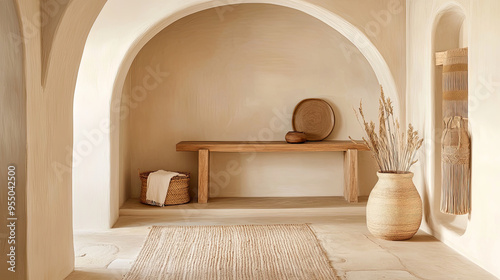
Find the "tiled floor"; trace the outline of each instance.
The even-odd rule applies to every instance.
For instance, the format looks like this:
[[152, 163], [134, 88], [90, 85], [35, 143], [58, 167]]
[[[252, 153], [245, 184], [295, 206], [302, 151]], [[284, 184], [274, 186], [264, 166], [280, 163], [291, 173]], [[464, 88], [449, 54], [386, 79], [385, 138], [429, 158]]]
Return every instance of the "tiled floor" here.
[[113, 229], [100, 232], [81, 232], [75, 234], [76, 270], [66, 279], [121, 279], [131, 266], [148, 234], [150, 225], [222, 225], [247, 224], [307, 223], [311, 225], [341, 279], [491, 279], [497, 279], [431, 236], [420, 231], [412, 240], [394, 242], [375, 239], [369, 233], [365, 224], [365, 210], [366, 202], [355, 204], [348, 204], [339, 198], [326, 198], [289, 198], [213, 199], [207, 205], [189, 204], [180, 206], [160, 208], [142, 205], [135, 200], [128, 201], [121, 210], [121, 216]]

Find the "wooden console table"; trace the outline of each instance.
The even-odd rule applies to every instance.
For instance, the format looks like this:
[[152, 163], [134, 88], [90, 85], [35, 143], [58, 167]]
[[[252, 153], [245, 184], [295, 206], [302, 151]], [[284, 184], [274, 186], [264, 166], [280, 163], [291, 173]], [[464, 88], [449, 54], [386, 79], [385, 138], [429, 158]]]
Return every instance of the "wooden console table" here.
[[348, 141], [325, 141], [316, 142], [308, 142], [300, 144], [289, 144], [283, 141], [261, 142], [263, 141], [219, 141], [215, 142], [209, 141], [187, 141], [179, 142], [176, 146], [176, 151], [198, 152], [198, 162], [199, 166], [198, 181], [198, 203], [208, 203], [208, 195], [210, 162], [209, 158], [211, 152], [235, 152], [242, 153], [265, 152], [344, 152], [344, 197], [349, 202], [358, 202], [358, 151], [369, 151], [368, 147], [360, 141], [355, 143]]

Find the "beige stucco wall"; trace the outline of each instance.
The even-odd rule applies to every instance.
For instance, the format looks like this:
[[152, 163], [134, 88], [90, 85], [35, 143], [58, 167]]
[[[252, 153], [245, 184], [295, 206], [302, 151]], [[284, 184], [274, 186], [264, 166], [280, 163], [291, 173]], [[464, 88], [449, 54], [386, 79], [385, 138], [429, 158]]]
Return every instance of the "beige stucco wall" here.
[[[405, 117], [405, 100], [406, 76], [404, 70], [406, 66], [406, 1], [402, 0], [384, 0], [380, 1], [350, 0], [333, 1], [329, 0], [314, 0], [310, 2], [343, 16], [347, 20], [365, 33], [367, 37], [377, 48], [390, 69], [395, 81], [397, 91], [399, 95], [399, 106], [403, 120]], [[363, 42], [359, 38], [358, 42]]]
[[[65, 10], [67, 7], [70, 0], [40, 0], [40, 27], [41, 31], [42, 55], [42, 83], [44, 84], [46, 81], [46, 76], [49, 65], [48, 65], [50, 60], [49, 57], [51, 54], [52, 46], [57, 29], [63, 17]], [[58, 55], [56, 52], [52, 55]]]
[[[0, 275], [0, 279], [26, 279], [26, 184], [27, 180], [26, 165], [27, 156], [26, 145], [26, 95], [24, 83], [23, 62], [23, 52], [21, 40], [21, 33], [17, 10], [13, 0], [0, 1], [0, 51], [0, 187], [0, 218], [3, 224], [0, 228]], [[10, 165], [15, 167], [15, 176], [8, 175]], [[13, 206], [13, 216], [9, 215], [8, 205]], [[16, 221], [8, 221], [9, 218], [17, 218]], [[14, 227], [6, 227], [12, 222], [14, 223]], [[11, 256], [15, 258], [14, 262], [10, 264]], [[13, 252], [10, 247], [16, 248]], [[6, 182], [15, 183], [14, 185]], [[14, 271], [7, 270], [14, 269]]]
[[[193, 176], [191, 187], [197, 187], [197, 153], [175, 152], [175, 144], [184, 140], [229, 140], [262, 141], [283, 140], [287, 131], [292, 130], [291, 117], [295, 105], [303, 99], [316, 97], [325, 99], [333, 106], [336, 116], [336, 127], [328, 139], [362, 138], [362, 132], [353, 111], [361, 99], [367, 104], [377, 104], [379, 86], [373, 70], [358, 49], [344, 37], [324, 23], [302, 12], [288, 8], [263, 4], [244, 4], [235, 6], [221, 18], [217, 9], [210, 9], [186, 17], [169, 26], [152, 39], [139, 53], [130, 70], [132, 74], [130, 88], [125, 87], [132, 95], [134, 106], [130, 106], [130, 170], [154, 170], [161, 169], [190, 171]], [[211, 160], [211, 195], [223, 197], [284, 196], [343, 196], [343, 153], [234, 154], [214, 153]], [[376, 166], [369, 153], [362, 152], [360, 158], [361, 195], [368, 195], [376, 180]], [[136, 172], [131, 172], [132, 197], [138, 197], [140, 193], [140, 182]], [[377, 106], [366, 106], [367, 116], [373, 119], [377, 117]], [[150, 74], [158, 69], [166, 75], [155, 76]]]
[[42, 29], [40, 0], [18, 0], [17, 4], [21, 19], [25, 69], [24, 74], [25, 78], [27, 102], [26, 108], [27, 116], [27, 205], [27, 261], [25, 265], [27, 272], [27, 279], [63, 279], [73, 270], [74, 262], [71, 189], [72, 181], [71, 171], [72, 155], [72, 124], [73, 95], [80, 61], [86, 39], [92, 25], [105, 1], [72, 1], [61, 16], [53, 19], [60, 21], [53, 34], [52, 51], [58, 55], [48, 57], [46, 77], [46, 84], [42, 86]]
[[[500, 217], [500, 207], [496, 199], [500, 195], [498, 166], [500, 166], [499, 154], [496, 147], [500, 139], [497, 121], [500, 116], [498, 108], [500, 104], [499, 67], [500, 56], [497, 51], [500, 46], [500, 42], [496, 37], [500, 20], [497, 15], [500, 11], [500, 2], [494, 0], [476, 1], [447, 1], [443, 0], [425, 1], [414, 0], [407, 3], [408, 24], [407, 61], [407, 118], [421, 131], [425, 132], [426, 144], [420, 155], [422, 160], [415, 168], [415, 182], [424, 198], [424, 222], [422, 227], [450, 246], [500, 278], [498, 263], [500, 256], [500, 238], [498, 234]], [[435, 179], [436, 173], [435, 155], [436, 143], [440, 142], [434, 135], [441, 135], [434, 130], [434, 118], [433, 107], [435, 106], [433, 92], [433, 42], [436, 19], [441, 12], [450, 7], [460, 10], [466, 17], [464, 28], [469, 30], [462, 32], [461, 44], [469, 47], [469, 118], [472, 137], [472, 206], [470, 215], [457, 218], [439, 213], [439, 186]]]

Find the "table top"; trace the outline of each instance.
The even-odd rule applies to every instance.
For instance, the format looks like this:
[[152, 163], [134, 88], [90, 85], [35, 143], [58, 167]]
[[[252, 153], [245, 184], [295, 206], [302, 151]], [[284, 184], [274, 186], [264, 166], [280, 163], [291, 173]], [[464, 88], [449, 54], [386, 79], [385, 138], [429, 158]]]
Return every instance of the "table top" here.
[[284, 141], [185, 141], [179, 142], [176, 146], [176, 151], [198, 151], [201, 149], [205, 149], [214, 152], [322, 152], [345, 151], [350, 150], [369, 151], [369, 148], [362, 141], [338, 140], [323, 140], [325, 141], [308, 142], [297, 144], [291, 144]]

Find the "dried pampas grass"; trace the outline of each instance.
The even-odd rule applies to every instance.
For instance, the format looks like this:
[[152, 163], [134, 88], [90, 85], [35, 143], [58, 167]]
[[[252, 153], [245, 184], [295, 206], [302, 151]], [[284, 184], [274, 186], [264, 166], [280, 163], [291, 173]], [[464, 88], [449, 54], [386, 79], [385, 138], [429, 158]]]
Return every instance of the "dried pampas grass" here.
[[363, 113], [362, 102], [360, 102], [359, 113], [354, 110], [359, 121], [366, 134], [367, 138], [363, 137], [362, 139], [372, 152], [380, 168], [380, 172], [387, 173], [404, 173], [409, 172], [410, 167], [418, 161], [415, 158], [417, 150], [422, 146], [423, 140], [419, 138], [418, 133], [410, 123], [407, 131], [401, 131], [399, 121], [394, 116], [394, 112], [391, 99], [386, 97], [381, 86], [381, 96], [379, 102], [379, 125], [377, 134], [375, 123], [373, 121], [367, 122]]

